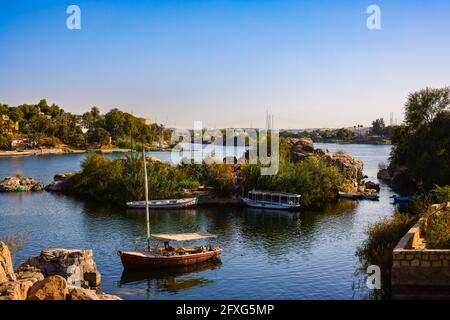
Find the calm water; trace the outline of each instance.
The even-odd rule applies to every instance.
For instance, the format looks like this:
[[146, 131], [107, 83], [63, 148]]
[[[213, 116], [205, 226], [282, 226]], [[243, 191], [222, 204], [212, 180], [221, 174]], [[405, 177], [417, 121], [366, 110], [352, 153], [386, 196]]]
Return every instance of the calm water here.
[[[185, 270], [174, 273], [123, 274], [120, 260], [116, 253], [117, 249], [135, 249], [135, 241], [144, 240], [145, 230], [145, 215], [140, 211], [129, 211], [76, 200], [70, 197], [50, 193], [18, 194], [0, 194], [0, 239], [17, 231], [24, 231], [29, 235], [26, 247], [14, 257], [16, 264], [48, 247], [83, 248], [92, 248], [98, 267], [102, 274], [102, 290], [128, 299], [363, 299], [367, 292], [359, 276], [354, 275], [359, 262], [355, 256], [356, 247], [365, 239], [363, 231], [368, 224], [382, 217], [392, 215], [394, 209], [389, 200], [390, 191], [382, 186], [380, 202], [354, 202], [342, 201], [325, 212], [312, 212], [304, 211], [299, 214], [259, 211], [254, 209], [224, 208], [213, 208], [178, 211], [153, 211], [151, 218], [154, 232], [181, 232], [206, 231], [219, 235], [217, 242], [225, 249], [221, 265], [204, 265], [201, 269]], [[19, 171], [48, 183], [56, 172], [76, 171], [85, 155], [63, 155], [57, 156], [0, 159], [0, 177], [11, 175]], [[332, 151], [343, 150], [365, 162], [365, 173], [375, 182], [378, 163], [386, 161], [390, 151], [390, 146], [316, 144], [320, 147], [327, 147]], [[168, 162], [171, 155], [167, 153], [150, 153]]]

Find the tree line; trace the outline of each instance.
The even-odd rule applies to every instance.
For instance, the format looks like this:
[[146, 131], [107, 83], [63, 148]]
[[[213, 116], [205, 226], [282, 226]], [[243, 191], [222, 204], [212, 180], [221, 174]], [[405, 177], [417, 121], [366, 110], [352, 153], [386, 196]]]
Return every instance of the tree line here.
[[[9, 149], [12, 138], [27, 138], [36, 142], [41, 147], [53, 147], [61, 143], [78, 148], [86, 148], [92, 146], [100, 147], [111, 143], [129, 147], [134, 140], [143, 143], [150, 143], [163, 140], [170, 136], [164, 126], [155, 124], [147, 125], [140, 119], [128, 113], [115, 108], [102, 115], [98, 107], [92, 107], [90, 111], [80, 115], [69, 113], [56, 104], [49, 105], [46, 100], [42, 99], [36, 104], [24, 104], [14, 107], [4, 104], [0, 104], [0, 128], [0, 149]], [[18, 130], [6, 130], [7, 123], [18, 123]]]

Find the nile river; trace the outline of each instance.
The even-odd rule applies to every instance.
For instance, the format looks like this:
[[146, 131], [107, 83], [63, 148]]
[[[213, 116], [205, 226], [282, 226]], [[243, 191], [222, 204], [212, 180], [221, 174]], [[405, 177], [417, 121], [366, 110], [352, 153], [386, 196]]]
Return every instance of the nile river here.
[[[382, 186], [379, 202], [358, 202], [340, 201], [334, 206], [323, 212], [312, 212], [304, 210], [299, 214], [271, 212], [242, 208], [203, 208], [192, 210], [151, 212], [152, 232], [184, 232], [207, 231], [218, 235], [217, 243], [224, 248], [221, 265], [207, 265], [197, 269], [174, 273], [124, 274], [120, 260], [116, 253], [120, 249], [134, 249], [136, 241], [143, 241], [145, 234], [145, 214], [141, 211], [130, 211], [82, 201], [66, 196], [44, 192], [40, 193], [0, 194], [0, 239], [19, 231], [24, 232], [28, 238], [24, 249], [15, 256], [15, 265], [32, 255], [38, 255], [43, 248], [55, 247], [74, 248], [90, 248], [94, 250], [94, 257], [102, 276], [102, 290], [126, 299], [363, 299], [369, 293], [360, 275], [354, 274], [359, 265], [355, 250], [365, 239], [364, 230], [368, 224], [386, 216], [392, 215], [395, 209], [389, 199], [391, 192], [386, 186]], [[61, 155], [57, 156], [8, 158], [0, 158], [0, 178], [15, 174], [18, 170], [47, 184], [57, 172], [78, 170], [85, 155]], [[391, 146], [316, 144], [316, 147], [327, 147], [332, 151], [342, 150], [365, 162], [365, 172], [371, 181], [376, 181], [377, 164], [387, 161]], [[167, 161], [171, 155], [163, 152], [148, 153]]]

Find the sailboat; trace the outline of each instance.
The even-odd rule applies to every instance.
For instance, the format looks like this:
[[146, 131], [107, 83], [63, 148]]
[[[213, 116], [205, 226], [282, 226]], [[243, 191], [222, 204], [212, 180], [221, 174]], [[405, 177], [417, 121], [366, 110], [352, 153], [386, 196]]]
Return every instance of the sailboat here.
[[[150, 218], [148, 194], [148, 182], [146, 162], [145, 150], [143, 147], [144, 174], [145, 180], [145, 200], [146, 216], [147, 238], [147, 249], [140, 251], [117, 251], [125, 270], [143, 270], [153, 268], [166, 268], [193, 265], [202, 262], [214, 260], [219, 260], [224, 249], [217, 247], [211, 245], [205, 246], [188, 246], [172, 247], [169, 242], [188, 242], [207, 239], [216, 237], [216, 235], [205, 233], [189, 233], [167, 234], [151, 234], [150, 225]], [[151, 238], [157, 240], [157, 244], [155, 248], [151, 248]]]

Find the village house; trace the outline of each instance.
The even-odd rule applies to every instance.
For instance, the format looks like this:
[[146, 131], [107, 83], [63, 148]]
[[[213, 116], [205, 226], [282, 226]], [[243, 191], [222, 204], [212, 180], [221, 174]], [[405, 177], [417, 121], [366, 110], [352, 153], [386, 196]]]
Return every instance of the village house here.
[[1, 127], [3, 132], [9, 134], [18, 133], [19, 129], [19, 122], [11, 120], [8, 115], [2, 114], [0, 118], [0, 127]]

